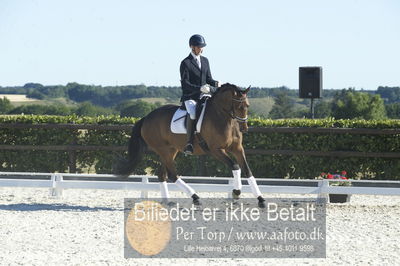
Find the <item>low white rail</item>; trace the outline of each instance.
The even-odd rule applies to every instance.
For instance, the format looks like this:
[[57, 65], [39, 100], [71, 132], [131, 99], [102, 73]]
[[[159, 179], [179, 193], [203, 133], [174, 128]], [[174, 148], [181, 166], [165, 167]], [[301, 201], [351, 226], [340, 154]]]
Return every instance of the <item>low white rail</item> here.
[[[89, 174], [46, 173], [10, 172], [0, 172], [0, 187], [33, 187], [50, 188], [50, 192], [52, 196], [61, 196], [64, 189], [103, 189], [130, 190], [141, 191], [141, 197], [147, 197], [147, 191], [159, 191], [159, 184], [156, 176], [131, 176], [127, 179], [119, 179], [113, 175]], [[304, 179], [265, 179], [259, 178], [257, 180], [261, 192], [267, 194], [275, 193], [286, 194], [316, 194], [320, 198], [327, 198], [327, 194], [354, 194], [377, 195], [400, 195], [400, 181], [368, 180], [326, 180]], [[229, 197], [231, 196], [232, 182], [234, 178], [222, 177], [184, 177], [183, 179], [198, 192], [227, 192]], [[242, 178], [243, 185], [242, 192], [251, 194], [251, 190], [247, 183], [246, 178]], [[332, 182], [349, 182], [352, 186], [334, 186], [329, 184]], [[179, 191], [178, 187], [172, 183], [168, 183], [169, 190], [174, 191]], [[368, 186], [360, 186], [360, 184], [368, 184]]]

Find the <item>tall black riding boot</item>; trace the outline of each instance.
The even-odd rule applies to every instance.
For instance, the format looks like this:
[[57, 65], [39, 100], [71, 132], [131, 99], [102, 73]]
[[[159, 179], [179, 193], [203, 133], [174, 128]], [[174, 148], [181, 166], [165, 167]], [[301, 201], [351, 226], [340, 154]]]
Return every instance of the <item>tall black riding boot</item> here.
[[184, 150], [184, 154], [187, 155], [192, 155], [193, 153], [193, 145], [195, 125], [195, 120], [192, 120], [188, 114], [186, 123], [187, 135], [187, 144]]

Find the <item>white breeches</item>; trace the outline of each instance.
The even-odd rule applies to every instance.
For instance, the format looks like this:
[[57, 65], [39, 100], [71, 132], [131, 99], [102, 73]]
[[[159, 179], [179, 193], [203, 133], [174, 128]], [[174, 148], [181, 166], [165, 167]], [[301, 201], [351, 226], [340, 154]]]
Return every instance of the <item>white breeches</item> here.
[[184, 102], [187, 112], [189, 113], [190, 117], [192, 120], [196, 119], [196, 106], [197, 104], [195, 100], [187, 100]]

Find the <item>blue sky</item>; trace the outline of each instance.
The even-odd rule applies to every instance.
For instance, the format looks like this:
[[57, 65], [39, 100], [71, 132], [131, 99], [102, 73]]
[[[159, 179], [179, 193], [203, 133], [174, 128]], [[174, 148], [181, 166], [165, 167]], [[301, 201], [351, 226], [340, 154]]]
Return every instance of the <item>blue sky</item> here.
[[324, 75], [324, 89], [353, 87], [373, 90], [380, 86], [400, 86], [400, 0], [363, 1], [347, 0], [324, 1], [320, 0], [240, 1], [205, 0], [201, 1], [145, 1], [57, 0], [0, 0], [0, 86], [22, 85], [28, 82], [37, 82], [46, 85], [65, 84], [69, 82], [103, 85], [122, 85], [135, 84], [176, 86], [180, 84], [179, 67], [180, 61], [189, 54], [188, 40], [191, 35], [197, 33], [202, 34], [208, 43], [203, 55], [209, 58], [213, 77], [218, 80], [244, 86], [274, 87], [284, 85], [294, 89], [298, 89], [298, 66], [322, 66]]

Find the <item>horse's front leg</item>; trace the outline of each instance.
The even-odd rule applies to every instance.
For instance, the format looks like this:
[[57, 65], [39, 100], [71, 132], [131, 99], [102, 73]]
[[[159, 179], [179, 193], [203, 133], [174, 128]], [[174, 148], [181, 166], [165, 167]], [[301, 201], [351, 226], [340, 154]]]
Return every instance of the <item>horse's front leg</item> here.
[[231, 159], [224, 149], [217, 149], [211, 151], [211, 154], [220, 161], [227, 165], [232, 171], [234, 180], [233, 181], [233, 188], [232, 195], [234, 199], [238, 199], [241, 192], [242, 185], [241, 180], [241, 171], [240, 166]]
[[253, 195], [258, 199], [258, 203], [259, 207], [264, 208], [265, 206], [265, 200], [262, 195], [257, 184], [256, 179], [255, 179], [247, 162], [245, 155], [244, 150], [242, 146], [240, 146], [235, 149], [231, 149], [230, 151], [233, 155], [240, 166], [243, 170], [246, 177], [251, 188]]

